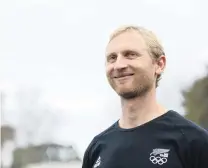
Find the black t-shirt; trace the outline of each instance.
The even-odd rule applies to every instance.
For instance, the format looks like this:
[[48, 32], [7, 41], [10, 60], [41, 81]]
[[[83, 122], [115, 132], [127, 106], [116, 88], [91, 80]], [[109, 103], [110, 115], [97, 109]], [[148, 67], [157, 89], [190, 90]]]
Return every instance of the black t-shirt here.
[[83, 162], [82, 168], [208, 168], [208, 132], [203, 129], [174, 111], [168, 111], [168, 112], [155, 119], [135, 128], [129, 129], [123, 129], [118, 126], [118, 121], [110, 127], [98, 135], [93, 139], [85, 152]]

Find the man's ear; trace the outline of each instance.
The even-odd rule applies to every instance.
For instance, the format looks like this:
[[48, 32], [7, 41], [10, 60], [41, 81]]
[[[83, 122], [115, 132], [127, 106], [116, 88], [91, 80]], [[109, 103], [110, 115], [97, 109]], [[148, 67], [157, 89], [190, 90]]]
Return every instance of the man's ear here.
[[166, 66], [166, 56], [164, 55], [162, 55], [157, 59], [156, 64], [156, 74], [158, 75], [162, 74]]

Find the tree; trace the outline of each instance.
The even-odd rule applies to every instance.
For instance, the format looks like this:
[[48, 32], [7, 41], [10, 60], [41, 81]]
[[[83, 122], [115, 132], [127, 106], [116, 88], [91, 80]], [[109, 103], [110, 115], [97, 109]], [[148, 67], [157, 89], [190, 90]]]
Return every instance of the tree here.
[[191, 87], [183, 91], [182, 90], [183, 99], [184, 97], [183, 106], [185, 108], [186, 114], [186, 118], [187, 118], [198, 124], [207, 129], [208, 129], [208, 68], [207, 70], [207, 74], [204, 76], [196, 80]]

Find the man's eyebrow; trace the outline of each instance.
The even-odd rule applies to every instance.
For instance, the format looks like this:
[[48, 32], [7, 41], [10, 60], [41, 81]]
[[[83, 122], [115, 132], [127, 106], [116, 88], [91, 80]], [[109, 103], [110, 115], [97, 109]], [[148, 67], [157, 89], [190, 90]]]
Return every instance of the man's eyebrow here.
[[113, 56], [111, 55], [116, 55], [116, 52], [110, 52], [106, 54], [106, 57]]
[[138, 55], [141, 54], [141, 53], [135, 50], [131, 49], [125, 49], [127, 50], [123, 50], [122, 53], [123, 54], [130, 52], [138, 54]]
[[121, 54], [124, 56], [126, 56], [130, 54], [130, 55], [133, 54], [139, 56], [143, 55], [142, 54], [142, 53], [136, 50], [132, 49], [126, 49], [122, 51], [121, 50]]
[[[141, 55], [141, 52], [137, 51], [133, 49], [125, 49], [120, 52], [123, 54], [130, 53], [134, 53], [138, 55]], [[107, 54], [106, 52], [106, 57], [112, 56], [113, 55], [117, 55], [117, 53], [115, 52], [108, 52]]]

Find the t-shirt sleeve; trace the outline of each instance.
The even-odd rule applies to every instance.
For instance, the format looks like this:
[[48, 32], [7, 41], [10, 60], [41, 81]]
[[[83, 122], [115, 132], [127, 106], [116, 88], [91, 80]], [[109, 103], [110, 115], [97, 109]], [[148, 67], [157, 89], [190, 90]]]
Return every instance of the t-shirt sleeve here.
[[203, 144], [201, 148], [201, 151], [199, 155], [199, 162], [197, 168], [208, 168], [208, 134], [207, 136], [204, 143]]
[[82, 168], [92, 168], [92, 155], [93, 149], [95, 142], [94, 138], [88, 146], [84, 154], [82, 165]]
[[200, 136], [195, 142], [194, 140], [192, 144], [191, 145], [191, 150], [192, 148], [190, 161], [191, 163], [191, 167], [196, 168], [208, 168], [208, 133], [206, 132], [204, 132], [203, 136]]
[[90, 162], [89, 151], [85, 151], [84, 158], [83, 159], [82, 168], [90, 168]]

